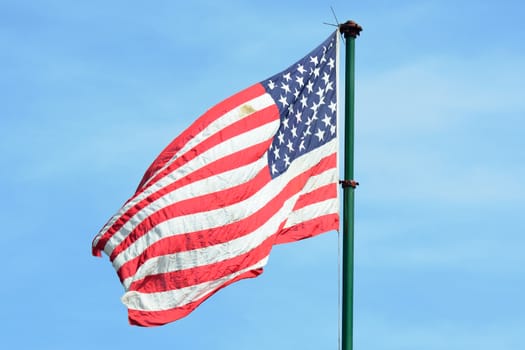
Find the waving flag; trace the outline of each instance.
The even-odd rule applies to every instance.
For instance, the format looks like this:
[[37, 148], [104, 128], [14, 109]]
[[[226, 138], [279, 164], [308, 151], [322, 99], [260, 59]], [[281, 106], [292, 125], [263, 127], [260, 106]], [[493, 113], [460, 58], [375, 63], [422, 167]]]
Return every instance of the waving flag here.
[[273, 245], [306, 238], [339, 228], [337, 184], [338, 180], [337, 100], [336, 88], [338, 35], [335, 31], [327, 40], [303, 58], [285, 70], [228, 98], [209, 110], [166, 147], [147, 170], [135, 193], [107, 223], [93, 240], [93, 255], [100, 256], [103, 250], [109, 257], [125, 289], [122, 301], [127, 306], [130, 324], [142, 326], [160, 325], [182, 318], [220, 289], [238, 280], [258, 276], [267, 262]]

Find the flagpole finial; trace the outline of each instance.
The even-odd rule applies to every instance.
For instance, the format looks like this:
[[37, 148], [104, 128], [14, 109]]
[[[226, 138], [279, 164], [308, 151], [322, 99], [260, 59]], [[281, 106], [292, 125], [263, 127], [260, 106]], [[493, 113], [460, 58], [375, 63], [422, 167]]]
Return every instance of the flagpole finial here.
[[360, 25], [353, 21], [350, 20], [346, 22], [339, 25], [339, 29], [340, 31], [344, 36], [346, 38], [350, 37], [355, 38], [359, 35], [362, 30], [362, 28]]

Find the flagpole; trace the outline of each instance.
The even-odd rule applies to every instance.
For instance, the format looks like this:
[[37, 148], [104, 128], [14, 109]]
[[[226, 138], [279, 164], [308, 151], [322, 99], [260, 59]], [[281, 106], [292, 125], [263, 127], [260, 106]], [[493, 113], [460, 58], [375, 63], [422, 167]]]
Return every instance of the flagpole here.
[[353, 293], [354, 271], [354, 195], [355, 189], [358, 184], [354, 179], [354, 91], [355, 71], [354, 67], [355, 57], [355, 40], [363, 28], [353, 21], [347, 21], [339, 26], [340, 33], [344, 35], [346, 44], [345, 63], [345, 123], [344, 137], [345, 141], [344, 160], [344, 178], [341, 182], [343, 189], [343, 253], [342, 276], [342, 350], [352, 350], [353, 346]]

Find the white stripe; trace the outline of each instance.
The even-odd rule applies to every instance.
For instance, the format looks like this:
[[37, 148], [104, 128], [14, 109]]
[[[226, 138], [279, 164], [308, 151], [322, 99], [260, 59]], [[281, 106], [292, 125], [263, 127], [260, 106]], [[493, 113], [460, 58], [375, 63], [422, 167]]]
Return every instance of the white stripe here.
[[334, 198], [315, 203], [304, 207], [300, 209], [296, 210], [290, 214], [284, 227], [285, 228], [291, 227], [298, 224], [323, 215], [334, 214], [338, 213], [339, 206], [339, 202], [337, 198]]
[[338, 179], [337, 168], [330, 168], [323, 172], [323, 173], [310, 177], [301, 192], [302, 194], [306, 194], [324, 186], [335, 183], [337, 183]]
[[[219, 132], [230, 125], [234, 122], [248, 117], [257, 112], [274, 104], [275, 103], [269, 94], [265, 93], [237, 107], [226, 113], [215, 121], [211, 123], [193, 138], [170, 160], [169, 164], [171, 164], [175, 158], [183, 154], [193, 147], [197, 146], [198, 142], [202, 142]], [[120, 217], [124, 213], [130, 208], [151, 194], [172, 182], [169, 178], [172, 174], [168, 174], [165, 178], [155, 183], [155, 186], [146, 190], [128, 202], [120, 209], [118, 213], [113, 216], [100, 231], [92, 242], [95, 247], [99, 240]], [[252, 109], [252, 107], [254, 111], [250, 114], [245, 112]]]
[[156, 226], [138, 239], [126, 249], [119, 254], [113, 262], [113, 266], [117, 270], [126, 262], [135, 258], [141, 254], [147, 247], [164, 238], [180, 234], [218, 227], [240, 220], [249, 216], [258, 210], [263, 207], [281, 191], [291, 179], [315, 165], [331, 151], [336, 143], [335, 138], [333, 140], [322, 146], [308, 153], [308, 157], [303, 157], [302, 161], [294, 161], [286, 172], [269, 183], [251, 197], [241, 202], [236, 203], [230, 206], [200, 213], [184, 216], [177, 217], [163, 222]]
[[[279, 126], [279, 121], [277, 120], [230, 139], [201, 154], [173, 172], [168, 176], [163, 178], [162, 182], [173, 182], [197, 170], [206, 166], [210, 159], [213, 160], [229, 154], [233, 152], [238, 152], [245, 148], [272, 138]], [[208, 183], [196, 183], [188, 183], [184, 197], [179, 197], [178, 194], [170, 195], [168, 199], [162, 197], [137, 213], [121, 227], [118, 231], [113, 234], [104, 247], [106, 254], [110, 255], [113, 248], [122, 242], [137, 225], [150, 215], [154, 213], [156, 210], [183, 200], [201, 195], [212, 193], [218, 191], [214, 188], [208, 186]], [[244, 175], [247, 178], [261, 168], [261, 159], [247, 166], [242, 167], [242, 170], [247, 171]], [[238, 178], [244, 174], [241, 171], [234, 175]], [[230, 186], [235, 186], [242, 182], [242, 180], [238, 183], [230, 182]], [[124, 207], [119, 213], [119, 215], [124, 213]], [[222, 190], [229, 187], [223, 185]], [[156, 187], [155, 183], [151, 188]], [[211, 185], [215, 185], [214, 181]]]
[[121, 299], [124, 304], [130, 309], [142, 311], [158, 311], [167, 310], [180, 307], [207, 296], [213, 292], [222, 285], [234, 279], [243, 273], [263, 267], [267, 264], [268, 258], [267, 256], [257, 263], [251, 266], [219, 279], [179, 289], [154, 293], [142, 293], [135, 291], [126, 292]]

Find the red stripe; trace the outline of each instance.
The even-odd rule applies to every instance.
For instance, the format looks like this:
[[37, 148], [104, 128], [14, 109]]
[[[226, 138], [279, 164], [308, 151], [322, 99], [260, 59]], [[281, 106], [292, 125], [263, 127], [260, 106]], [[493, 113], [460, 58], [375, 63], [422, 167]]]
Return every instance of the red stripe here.
[[[248, 217], [225, 226], [177, 235], [165, 238], [150, 245], [137, 257], [123, 264], [117, 272], [121, 281], [135, 274], [136, 270], [147, 260], [154, 257], [202, 248], [226, 242], [241, 237], [254, 231], [272, 217], [279, 209], [288, 198], [302, 190], [307, 180], [313, 175], [321, 172], [328, 168], [335, 166], [335, 157], [332, 155], [321, 160], [318, 164], [291, 180], [283, 190], [262, 208]], [[165, 217], [171, 218], [181, 215], [178, 211], [174, 212], [164, 213]], [[207, 210], [216, 208], [215, 203], [208, 203]], [[146, 224], [153, 223], [152, 227], [157, 224], [154, 220], [145, 219]], [[139, 233], [133, 232], [129, 234], [137, 238]], [[176, 206], [172, 209], [180, 210], [180, 206]], [[245, 184], [249, 189], [251, 183]], [[256, 187], [263, 186], [260, 184], [256, 184]], [[141, 236], [145, 233], [142, 229]]]
[[216, 280], [232, 274], [254, 265], [269, 255], [272, 247], [275, 243], [275, 234], [269, 237], [253, 250], [226, 260], [211, 264], [175, 271], [146, 276], [145, 278], [135, 281], [130, 285], [129, 289], [143, 293], [153, 293], [179, 289], [186, 287]]
[[329, 184], [321, 187], [313, 191], [304, 194], [299, 197], [297, 202], [293, 209], [295, 211], [307, 206], [313, 204], [320, 202], [320, 198], [325, 199], [333, 198], [337, 198], [337, 184]]
[[276, 239], [275, 244], [281, 244], [293, 242], [315, 236], [328, 231], [339, 230], [339, 214], [335, 213], [325, 215], [309, 220], [300, 223], [291, 227], [286, 228], [281, 231]]
[[265, 90], [263, 86], [258, 83], [237, 93], [222, 101], [207, 111], [200, 117], [188, 128], [177, 137], [163, 150], [146, 171], [138, 187], [137, 192], [150, 178], [154, 174], [160, 169], [190, 140], [197, 134], [211, 123], [230, 111], [246, 102], [264, 94]]
[[176, 308], [158, 311], [143, 311], [131, 309], [128, 309], [128, 318], [131, 325], [143, 326], [146, 327], [163, 325], [170, 322], [180, 319], [186, 316], [206, 300], [221, 289], [233, 283], [243, 279], [256, 277], [262, 273], [264, 269], [260, 268], [242, 274], [218, 287], [215, 291], [191, 303]]

